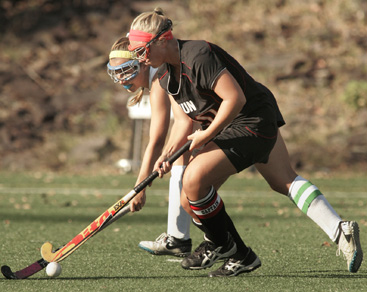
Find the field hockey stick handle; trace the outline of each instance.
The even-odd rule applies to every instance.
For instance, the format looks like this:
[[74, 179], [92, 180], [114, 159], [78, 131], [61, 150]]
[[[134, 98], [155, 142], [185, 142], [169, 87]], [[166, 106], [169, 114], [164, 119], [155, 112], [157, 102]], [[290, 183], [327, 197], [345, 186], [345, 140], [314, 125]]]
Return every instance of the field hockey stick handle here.
[[[153, 171], [150, 175], [134, 188], [135, 193], [139, 193], [150, 184], [153, 180], [159, 176], [159, 175], [158, 171]], [[165, 161], [169, 162], [171, 164], [174, 162], [183, 154], [188, 150], [190, 146], [192, 141], [190, 140], [188, 140], [184, 145], [171, 156]]]

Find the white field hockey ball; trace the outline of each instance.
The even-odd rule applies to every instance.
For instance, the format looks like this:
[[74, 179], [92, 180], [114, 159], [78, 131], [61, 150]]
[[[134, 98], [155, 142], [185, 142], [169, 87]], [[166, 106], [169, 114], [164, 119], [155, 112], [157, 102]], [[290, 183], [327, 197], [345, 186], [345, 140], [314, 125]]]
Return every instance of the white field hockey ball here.
[[56, 277], [60, 275], [62, 270], [61, 265], [59, 263], [55, 262], [52, 262], [48, 264], [46, 268], [46, 274], [50, 277]]

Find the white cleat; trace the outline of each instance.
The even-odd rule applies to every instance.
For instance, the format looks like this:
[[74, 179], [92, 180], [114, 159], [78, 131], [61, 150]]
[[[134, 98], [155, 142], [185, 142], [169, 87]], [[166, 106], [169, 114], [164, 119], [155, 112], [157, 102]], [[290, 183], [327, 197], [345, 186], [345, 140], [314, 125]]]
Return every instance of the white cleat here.
[[347, 261], [348, 269], [350, 273], [356, 273], [360, 267], [363, 259], [363, 253], [360, 242], [359, 235], [359, 230], [358, 223], [354, 221], [345, 221], [340, 223], [340, 235], [338, 245], [337, 256], [339, 256], [341, 250], [344, 257]]
[[191, 239], [183, 240], [184, 239], [179, 239], [165, 233], [163, 233], [154, 241], [142, 241], [139, 243], [139, 247], [144, 250], [152, 254], [157, 255], [170, 255], [180, 257], [185, 257], [191, 253], [192, 245]]

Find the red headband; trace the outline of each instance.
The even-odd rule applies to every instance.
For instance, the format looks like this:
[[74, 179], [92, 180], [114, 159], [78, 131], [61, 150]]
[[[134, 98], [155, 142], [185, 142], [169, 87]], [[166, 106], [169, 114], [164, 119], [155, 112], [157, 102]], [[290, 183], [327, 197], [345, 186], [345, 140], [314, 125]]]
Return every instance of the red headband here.
[[[129, 40], [132, 41], [136, 41], [149, 42], [154, 36], [154, 35], [149, 33], [137, 30], [130, 30], [129, 35]], [[168, 41], [169, 40], [173, 39], [172, 31], [170, 30], [161, 35], [161, 37], [165, 37]]]

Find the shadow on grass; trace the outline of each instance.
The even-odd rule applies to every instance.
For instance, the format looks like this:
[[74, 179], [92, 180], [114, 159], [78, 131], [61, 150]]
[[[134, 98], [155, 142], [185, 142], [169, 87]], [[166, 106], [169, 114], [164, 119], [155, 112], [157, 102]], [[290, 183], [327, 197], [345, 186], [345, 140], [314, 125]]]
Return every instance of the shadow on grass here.
[[60, 281], [81, 280], [83, 281], [88, 280], [125, 280], [123, 279], [130, 280], [156, 279], [159, 280], [166, 279], [170, 279], [195, 278], [210, 278], [206, 275], [202, 275], [182, 276], [173, 276], [169, 275], [171, 276], [150, 276], [146, 277], [140, 276], [108, 276], [86, 277], [75, 277], [53, 278], [29, 278], [21, 280], [0, 279], [0, 282], [11, 281], [51, 281], [49, 280], [56, 281]]
[[252, 274], [251, 277], [269, 277], [274, 278], [272, 277], [287, 278], [323, 278], [327, 279], [330, 278], [341, 279], [339, 278], [348, 279], [367, 279], [367, 271], [361, 271], [357, 273], [349, 273], [344, 270], [303, 270], [305, 271], [288, 272], [285, 274], [276, 274], [262, 275], [258, 275]]
[[[364, 271], [356, 273], [348, 273], [347, 275], [345, 270], [304, 270], [306, 271], [288, 272], [285, 274], [270, 274], [266, 275], [253, 273], [254, 274], [243, 274], [237, 277], [238, 278], [303, 278], [307, 278], [344, 279], [367, 279], [367, 271]], [[186, 275], [168, 276], [146, 276], [148, 277], [140, 276], [114, 276], [80, 277], [49, 278], [29, 278], [24, 280], [29, 281], [62, 281], [79, 280], [83, 281], [88, 280], [121, 280], [128, 279], [132, 280], [155, 279], [159, 280], [166, 279], [173, 280], [171, 279], [198, 278], [210, 278], [205, 274], [194, 274], [191, 276]], [[7, 279], [0, 279], [0, 282], [7, 281]]]

